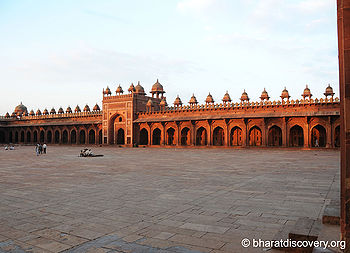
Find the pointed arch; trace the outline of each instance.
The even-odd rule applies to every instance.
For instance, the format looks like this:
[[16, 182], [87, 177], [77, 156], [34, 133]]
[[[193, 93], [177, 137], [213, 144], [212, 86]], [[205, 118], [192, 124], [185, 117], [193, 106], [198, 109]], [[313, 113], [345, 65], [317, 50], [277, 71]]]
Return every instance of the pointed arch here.
[[269, 128], [268, 135], [268, 145], [271, 146], [282, 146], [282, 132], [281, 128], [275, 125], [273, 125], [273, 126]]
[[242, 133], [242, 129], [240, 127], [236, 126], [232, 128], [230, 132], [230, 145], [233, 146], [242, 146], [243, 144]]
[[85, 144], [86, 137], [86, 133], [84, 129], [81, 129], [79, 133], [79, 144]]
[[147, 129], [143, 128], [142, 128], [140, 132], [140, 145], [148, 145], [148, 133]]
[[63, 130], [62, 135], [62, 142], [63, 144], [67, 144], [68, 142], [68, 132], [65, 128], [65, 130]]
[[94, 129], [90, 129], [89, 132], [89, 144], [95, 144], [96, 137], [95, 134], [96, 136], [95, 131]]
[[124, 145], [125, 143], [125, 132], [123, 128], [119, 128], [117, 132], [117, 144], [120, 145]]
[[52, 143], [52, 131], [51, 130], [47, 130], [47, 143]]
[[31, 137], [31, 132], [28, 130], [26, 134], [26, 139], [27, 143], [31, 143], [32, 142]]
[[160, 145], [161, 139], [161, 130], [159, 128], [155, 128], [152, 133], [152, 145]]
[[213, 145], [216, 146], [223, 146], [224, 144], [224, 129], [222, 127], [218, 126], [214, 129], [213, 134]]
[[59, 130], [55, 130], [54, 135], [54, 142], [55, 144], [59, 144], [60, 142], [60, 131]]
[[208, 141], [207, 143], [207, 130], [203, 127], [201, 127], [197, 129], [196, 134], [196, 145], [200, 146], [204, 146], [207, 145]]
[[249, 145], [252, 146], [261, 146], [262, 144], [262, 133], [261, 129], [257, 126], [254, 126], [250, 129], [249, 134]]
[[290, 134], [289, 143], [291, 147], [303, 147], [304, 145], [304, 132], [302, 127], [296, 124], [290, 130]]
[[72, 144], [76, 144], [77, 142], [77, 133], [76, 129], [72, 129], [74, 130], [71, 130], [70, 137], [70, 143]]
[[190, 129], [188, 127], [184, 127], [181, 131], [181, 144], [182, 146], [186, 146], [190, 145], [191, 142], [189, 141], [191, 140], [190, 135]]
[[311, 146], [314, 147], [326, 147], [326, 130], [322, 125], [318, 124], [312, 128], [311, 133]]
[[166, 132], [166, 135], [167, 145], [175, 145], [175, 129], [171, 127], [169, 127]]
[[340, 126], [339, 124], [336, 128], [335, 126], [334, 139], [334, 146], [336, 147], [340, 147]]

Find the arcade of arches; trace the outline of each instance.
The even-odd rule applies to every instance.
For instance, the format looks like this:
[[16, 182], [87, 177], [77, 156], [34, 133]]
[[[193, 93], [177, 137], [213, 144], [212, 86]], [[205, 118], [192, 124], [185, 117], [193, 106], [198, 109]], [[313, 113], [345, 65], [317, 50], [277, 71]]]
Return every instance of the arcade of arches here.
[[139, 145], [172, 146], [230, 146], [235, 147], [260, 146], [283, 147], [321, 147], [334, 148], [339, 147], [340, 141], [340, 129], [339, 122], [331, 126], [324, 123], [319, 123], [312, 125], [308, 125], [301, 122], [289, 126], [276, 124], [266, 125], [261, 124], [251, 125], [238, 125], [216, 124], [212, 126], [208, 124], [196, 124], [188, 126], [183, 122], [185, 126], [181, 127], [181, 123], [177, 127], [156, 126], [152, 128], [152, 124], [139, 124], [140, 130], [137, 142]]
[[0, 142], [2, 143], [6, 142], [11, 143], [32, 144], [38, 143], [59, 144], [102, 144], [102, 131], [98, 125], [88, 126], [81, 126], [77, 126], [51, 127], [26, 127], [14, 128], [10, 130], [8, 136], [8, 140], [6, 141], [5, 136], [5, 132], [0, 130]]
[[[241, 126], [236, 125], [228, 126], [224, 124], [213, 127], [209, 125], [189, 126], [183, 126], [182, 128], [174, 127], [163, 128], [163, 127], [154, 127], [150, 133], [149, 126], [140, 126], [139, 137], [136, 143], [147, 146], [147, 145], [182, 146], [233, 146], [231, 147], [258, 146], [289, 147], [324, 147], [333, 148], [340, 147], [340, 125], [338, 124], [331, 126], [324, 124], [318, 123], [309, 128], [300, 123], [292, 125], [288, 130], [283, 131], [281, 126], [274, 124], [270, 126], [264, 131], [263, 125]], [[51, 144], [103, 144], [101, 125], [92, 125], [94, 126], [42, 127], [13, 128], [9, 131], [7, 139], [10, 143], [30, 143], [45, 142]], [[122, 128], [117, 128], [115, 135], [115, 144], [120, 145], [125, 145], [125, 130]], [[6, 139], [5, 131], [0, 130], [0, 142], [4, 143]]]

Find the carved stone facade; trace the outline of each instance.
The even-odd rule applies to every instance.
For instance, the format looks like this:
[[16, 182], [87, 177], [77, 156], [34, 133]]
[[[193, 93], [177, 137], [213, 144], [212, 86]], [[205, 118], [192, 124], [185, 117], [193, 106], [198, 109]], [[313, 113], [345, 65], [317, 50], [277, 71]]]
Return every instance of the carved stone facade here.
[[82, 113], [77, 105], [73, 113], [70, 107], [65, 112], [60, 108], [57, 114], [53, 107], [49, 113], [45, 108], [43, 115], [38, 111], [36, 116], [33, 110], [28, 114], [27, 109], [22, 103], [17, 107], [11, 116], [8, 114], [0, 118], [0, 142], [5, 143], [30, 143], [43, 142], [59, 144], [101, 144], [133, 146], [137, 145], [152, 146], [200, 146], [205, 147], [212, 146], [235, 147], [262, 146], [297, 147], [317, 147], [334, 148], [340, 146], [340, 102], [338, 98], [333, 98], [334, 93], [330, 86], [326, 88], [326, 98], [312, 100], [310, 90], [307, 86], [300, 100], [291, 100], [286, 88], [282, 91], [281, 100], [277, 101], [269, 101], [269, 96], [264, 88], [259, 102], [250, 102], [248, 95], [244, 90], [239, 103], [231, 102], [230, 96], [227, 91], [220, 104], [215, 104], [210, 92], [204, 104], [199, 105], [194, 95], [190, 99], [189, 105], [183, 105], [178, 95], [172, 108], [167, 105], [162, 84], [157, 80], [150, 91], [153, 96], [147, 96], [139, 82], [136, 87], [132, 84], [128, 90], [128, 94], [124, 94], [121, 86], [117, 86], [116, 95], [112, 96], [109, 87], [103, 90], [102, 111], [96, 104], [92, 111], [86, 104]]

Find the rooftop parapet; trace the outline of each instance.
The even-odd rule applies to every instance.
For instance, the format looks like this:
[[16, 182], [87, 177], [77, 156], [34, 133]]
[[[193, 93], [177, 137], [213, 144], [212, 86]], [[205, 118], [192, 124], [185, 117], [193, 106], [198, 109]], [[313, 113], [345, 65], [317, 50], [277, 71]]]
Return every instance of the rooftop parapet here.
[[79, 112], [67, 113], [53, 114], [49, 114], [43, 115], [45, 114], [39, 115], [30, 115], [19, 117], [13, 118], [15, 117], [10, 117], [0, 116], [0, 119], [5, 120], [26, 120], [45, 119], [51, 119], [66, 118], [85, 117], [98, 116], [102, 116], [102, 111], [92, 111], [88, 112]]
[[190, 105], [171, 107], [167, 107], [161, 112], [157, 111], [153, 112], [140, 112], [139, 115], [157, 113], [162, 113], [184, 111], [195, 111], [202, 110], [223, 109], [256, 108], [277, 107], [284, 106], [282, 107], [299, 106], [312, 106], [334, 104], [339, 104], [340, 102], [339, 98], [323, 98], [319, 99], [314, 99], [287, 100], [269, 101], [245, 102], [212, 104]]

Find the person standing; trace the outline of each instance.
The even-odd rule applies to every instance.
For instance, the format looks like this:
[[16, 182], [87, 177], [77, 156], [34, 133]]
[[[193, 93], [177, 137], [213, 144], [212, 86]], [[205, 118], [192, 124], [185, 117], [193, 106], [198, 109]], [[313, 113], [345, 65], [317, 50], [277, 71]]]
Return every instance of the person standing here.
[[37, 156], [39, 156], [39, 145], [38, 143], [35, 147], [35, 151]]
[[44, 154], [46, 154], [47, 146], [45, 142], [43, 145], [43, 150]]

